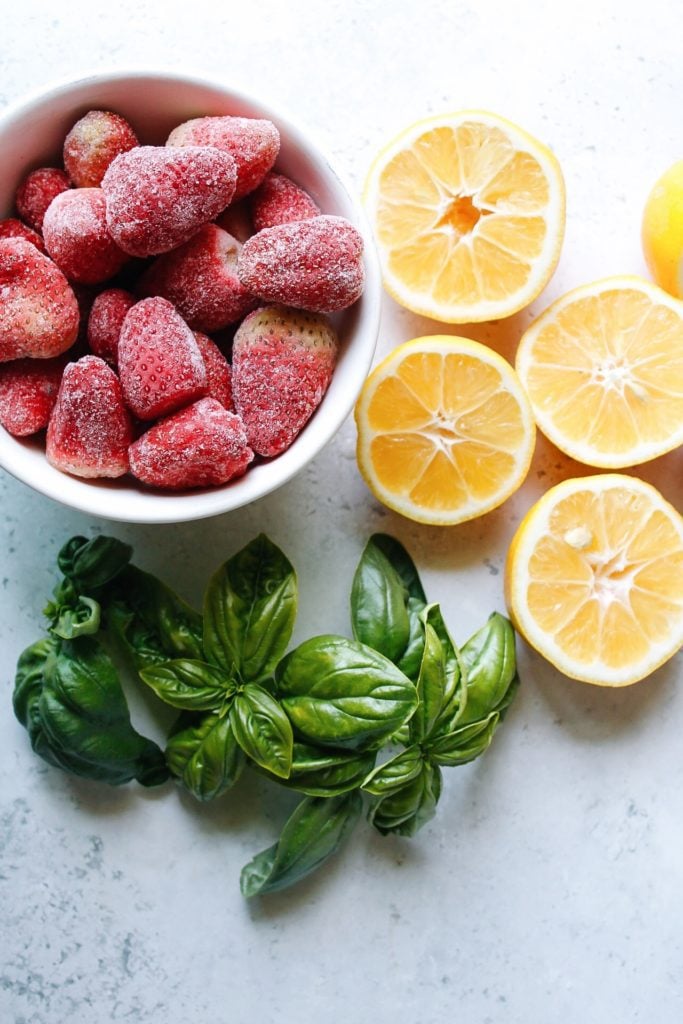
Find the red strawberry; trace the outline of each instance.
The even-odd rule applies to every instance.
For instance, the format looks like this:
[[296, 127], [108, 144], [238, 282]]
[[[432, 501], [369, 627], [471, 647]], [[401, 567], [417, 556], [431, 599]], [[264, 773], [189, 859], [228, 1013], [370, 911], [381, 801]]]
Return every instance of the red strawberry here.
[[192, 332], [170, 302], [160, 297], [151, 297], [136, 303], [127, 313], [120, 333], [118, 347], [118, 369], [126, 404], [139, 419], [147, 420], [162, 416], [206, 394], [207, 377], [203, 359]]
[[229, 154], [234, 158], [237, 169], [237, 182], [233, 200], [238, 200], [257, 187], [274, 164], [279, 152], [280, 144], [279, 132], [270, 120], [230, 116], [209, 116], [194, 119], [183, 123], [172, 131], [167, 141], [167, 146], [212, 146]]
[[40, 252], [45, 253], [45, 249], [43, 240], [39, 234], [16, 218], [8, 218], [0, 221], [0, 240], [7, 238], [20, 238], [33, 244]]
[[90, 347], [94, 353], [113, 365], [117, 366], [118, 352], [118, 344], [122, 326], [128, 312], [136, 302], [134, 296], [123, 289], [113, 288], [102, 292], [95, 298], [90, 310], [87, 325], [87, 336]]
[[255, 231], [295, 221], [310, 219], [320, 214], [320, 209], [308, 193], [283, 174], [269, 173], [264, 180], [249, 198], [251, 212]]
[[107, 228], [105, 197], [100, 188], [78, 188], [68, 190], [55, 198], [46, 212], [43, 223], [43, 236], [48, 253], [69, 280], [85, 284], [97, 284], [109, 279], [119, 271], [129, 258], [113, 241]]
[[130, 467], [133, 475], [146, 484], [171, 489], [182, 489], [218, 485], [243, 474], [254, 456], [248, 445], [244, 427], [239, 417], [228, 411], [214, 398], [204, 398], [154, 425], [129, 448]]
[[119, 247], [130, 255], [144, 257], [169, 251], [192, 237], [202, 225], [214, 219], [230, 202], [234, 195], [236, 176], [235, 162], [229, 154], [213, 147], [166, 147], [140, 146], [116, 157], [107, 170], [101, 184], [107, 203], [107, 223], [111, 236]]
[[138, 140], [130, 124], [120, 115], [108, 111], [94, 110], [87, 113], [77, 121], [66, 136], [63, 151], [64, 166], [71, 180], [77, 187], [86, 188], [99, 186], [108, 167], [116, 156], [137, 146]]
[[222, 352], [216, 343], [206, 335], [200, 332], [194, 332], [194, 336], [201, 353], [206, 368], [208, 389], [207, 396], [214, 398], [230, 411], [234, 411], [234, 406], [232, 394], [232, 373], [230, 365]]
[[329, 384], [337, 357], [338, 341], [335, 332], [325, 317], [282, 307], [270, 306], [255, 311], [244, 320], [235, 335], [233, 346], [233, 394], [236, 410], [244, 422], [249, 443], [256, 453], [266, 456], [276, 456], [289, 447], [319, 404]]
[[28, 436], [46, 427], [55, 404], [62, 374], [65, 364], [64, 358], [42, 360], [22, 359], [0, 365], [0, 424], [10, 433], [16, 436]]
[[276, 302], [316, 312], [334, 312], [348, 307], [360, 297], [364, 284], [363, 249], [362, 237], [350, 222], [340, 217], [322, 215], [309, 219], [280, 225], [262, 230], [250, 238], [243, 246], [238, 259], [238, 274], [246, 289], [266, 302]]
[[236, 271], [240, 243], [225, 231], [213, 224], [206, 224], [188, 242], [155, 260], [140, 282], [140, 294], [162, 296], [170, 301], [192, 329], [204, 331], [219, 330], [242, 319], [258, 302], [241, 284]]
[[62, 170], [57, 168], [45, 167], [30, 172], [19, 186], [15, 198], [15, 204], [20, 217], [24, 221], [37, 232], [41, 232], [44, 215], [54, 198], [59, 194], [70, 188], [70, 182], [66, 173]]
[[128, 449], [133, 437], [132, 423], [124, 403], [121, 387], [114, 371], [102, 360], [95, 356], [86, 356], [65, 367], [56, 403], [49, 422], [47, 433], [46, 455], [49, 462], [58, 469], [84, 478], [107, 477], [119, 477], [128, 471]]
[[0, 362], [11, 361], [21, 357], [48, 358], [61, 354], [73, 344], [77, 336], [79, 321], [79, 308], [74, 292], [58, 267], [31, 243], [19, 238], [8, 238], [0, 241]]

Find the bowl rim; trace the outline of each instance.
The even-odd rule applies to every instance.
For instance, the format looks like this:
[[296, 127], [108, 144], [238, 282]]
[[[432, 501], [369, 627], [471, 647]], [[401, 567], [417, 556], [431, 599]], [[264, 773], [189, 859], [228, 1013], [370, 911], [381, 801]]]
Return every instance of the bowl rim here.
[[[353, 213], [353, 224], [363, 235], [364, 247], [365, 284], [357, 321], [352, 328], [353, 335], [365, 337], [365, 343], [354, 357], [353, 372], [344, 390], [335, 397], [335, 407], [328, 420], [322, 441], [316, 429], [303, 430], [291, 447], [267, 465], [257, 467], [236, 481], [218, 487], [177, 493], [145, 491], [140, 484], [140, 500], [127, 509], [125, 500], [117, 502], [116, 481], [92, 481], [60, 473], [58, 477], [35, 472], [35, 466], [27, 466], [23, 447], [31, 440], [16, 438], [3, 431], [0, 437], [0, 467], [37, 492], [67, 507], [112, 521], [146, 524], [178, 523], [221, 515], [248, 506], [288, 482], [331, 442], [351, 412], [372, 364], [379, 334], [382, 297], [381, 270], [370, 225], [356, 190], [330, 160], [314, 129], [304, 125], [279, 103], [274, 107], [255, 91], [227, 83], [221, 78], [192, 70], [132, 65], [125, 68], [102, 68], [55, 80], [24, 94], [0, 111], [0, 134], [45, 104], [86, 88], [137, 80], [151, 79], [209, 89], [225, 95], [226, 99], [253, 108], [273, 120], [295, 149], [301, 150], [340, 189]], [[258, 469], [267, 469], [268, 474], [252, 479]], [[122, 498], [130, 499], [130, 495], [121, 492]]]

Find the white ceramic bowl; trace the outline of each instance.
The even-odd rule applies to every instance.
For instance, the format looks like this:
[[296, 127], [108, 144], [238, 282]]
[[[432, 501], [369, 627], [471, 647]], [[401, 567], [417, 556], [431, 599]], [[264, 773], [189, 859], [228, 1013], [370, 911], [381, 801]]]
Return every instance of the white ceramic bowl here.
[[356, 226], [365, 239], [366, 282], [363, 296], [352, 308], [335, 317], [341, 343], [340, 358], [327, 393], [319, 408], [291, 447], [278, 458], [252, 467], [244, 477], [221, 487], [175, 494], [145, 489], [130, 477], [112, 481], [85, 481], [62, 473], [50, 466], [38, 439], [15, 439], [0, 427], [0, 465], [21, 481], [65, 505], [109, 519], [142, 523], [178, 522], [211, 516], [246, 505], [280, 486], [302, 469], [333, 437], [352, 408], [371, 365], [379, 326], [381, 287], [380, 273], [369, 229], [360, 205], [307, 134], [279, 112], [218, 82], [167, 72], [115, 72], [90, 76], [44, 90], [5, 111], [0, 118], [0, 217], [12, 215], [15, 190], [25, 173], [36, 166], [59, 165], [64, 136], [76, 120], [90, 109], [112, 109], [129, 119], [144, 143], [162, 144], [173, 127], [195, 116], [226, 114], [269, 118], [277, 125], [281, 136], [281, 150], [276, 167], [310, 192], [324, 212], [344, 216]]

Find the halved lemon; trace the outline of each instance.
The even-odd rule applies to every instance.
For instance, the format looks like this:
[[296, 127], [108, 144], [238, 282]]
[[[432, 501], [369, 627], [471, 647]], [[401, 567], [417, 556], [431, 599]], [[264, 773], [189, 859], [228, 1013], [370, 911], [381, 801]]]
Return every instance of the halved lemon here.
[[505, 579], [506, 599], [512, 621], [528, 643], [567, 676], [586, 682], [604, 686], [621, 686], [637, 682], [674, 655], [683, 643], [683, 518], [654, 487], [638, 479], [619, 474], [605, 474], [564, 481], [551, 489], [527, 512], [514, 537], [508, 553]]
[[401, 304], [415, 312], [445, 322], [460, 323], [507, 317], [532, 301], [546, 284], [558, 262], [565, 224], [565, 188], [559, 163], [549, 149], [517, 126], [492, 113], [468, 110], [424, 119], [410, 126], [380, 152], [369, 171], [363, 196], [374, 229], [387, 290]]
[[500, 505], [525, 479], [533, 452], [536, 432], [530, 406], [511, 366], [498, 354], [480, 343], [465, 338], [439, 335], [414, 339], [397, 347], [368, 377], [356, 405], [355, 415], [358, 433], [357, 456], [360, 471], [374, 495], [386, 506], [416, 521], [450, 526], [481, 515]]
[[618, 276], [577, 288], [557, 301], [531, 325], [520, 340], [516, 360], [517, 372], [531, 402], [538, 427], [559, 449], [587, 465], [605, 468], [624, 468], [659, 456], [683, 443], [683, 304], [648, 282], [637, 277]]

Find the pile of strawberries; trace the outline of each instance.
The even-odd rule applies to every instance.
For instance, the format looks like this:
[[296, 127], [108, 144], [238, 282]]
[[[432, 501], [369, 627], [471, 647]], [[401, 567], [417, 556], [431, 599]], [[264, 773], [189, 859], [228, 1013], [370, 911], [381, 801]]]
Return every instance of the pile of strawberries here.
[[199, 117], [174, 128], [164, 146], [141, 145], [131, 125], [116, 113], [92, 110], [75, 124], [64, 141], [64, 169], [45, 167], [30, 172], [16, 191], [16, 217], [0, 221], [0, 425], [18, 437], [46, 430], [46, 456], [54, 467], [83, 478], [118, 477], [129, 472], [145, 485], [179, 489], [222, 484], [244, 473], [255, 457], [273, 458], [290, 446], [322, 399], [335, 367], [339, 341], [327, 316], [354, 304], [363, 290], [362, 237], [346, 219], [322, 214], [311, 196], [286, 176], [273, 172], [280, 145], [278, 129], [269, 120], [231, 116]]

